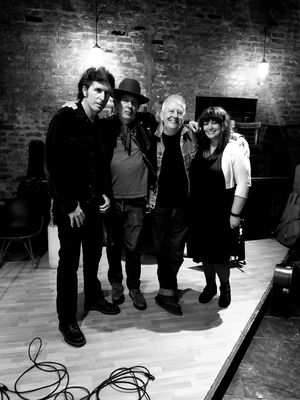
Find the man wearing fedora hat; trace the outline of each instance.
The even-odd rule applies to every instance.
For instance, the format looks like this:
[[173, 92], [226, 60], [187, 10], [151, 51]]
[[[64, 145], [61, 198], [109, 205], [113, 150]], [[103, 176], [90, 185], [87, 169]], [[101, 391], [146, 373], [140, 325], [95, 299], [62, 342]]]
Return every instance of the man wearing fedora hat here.
[[[108, 263], [108, 279], [112, 287], [112, 300], [115, 305], [121, 305], [124, 301], [123, 273], [121, 261], [123, 246], [125, 250], [125, 257], [126, 283], [134, 306], [139, 310], [144, 310], [148, 307], [140, 288], [141, 266], [141, 256], [139, 246], [146, 206], [150, 206], [148, 202], [150, 190], [156, 182], [156, 174], [157, 154], [156, 150], [157, 138], [155, 134], [158, 124], [153, 114], [146, 112], [138, 112], [139, 106], [148, 103], [149, 99], [141, 94], [141, 85], [136, 79], [125, 78], [120, 83], [118, 88], [113, 90], [114, 100], [117, 113], [104, 121], [103, 135], [103, 139], [106, 149], [106, 160], [110, 163], [111, 192], [109, 196], [111, 200], [109, 212], [105, 215], [106, 237], [106, 248]], [[190, 121], [189, 126], [194, 133], [197, 129], [195, 121]], [[74, 108], [74, 104], [68, 102], [65, 106]]]
[[149, 99], [141, 94], [141, 85], [136, 79], [126, 78], [120, 82], [118, 89], [114, 89], [114, 98], [117, 114], [110, 119], [109, 129], [107, 133], [106, 142], [110, 162], [111, 184], [112, 192], [111, 207], [106, 217], [107, 243], [107, 257], [109, 266], [108, 273], [108, 279], [112, 287], [112, 300], [114, 304], [122, 304], [124, 300], [123, 274], [121, 261], [123, 246], [125, 251], [126, 282], [134, 307], [140, 310], [145, 310], [147, 306], [145, 299], [140, 289], [141, 263], [141, 256], [139, 246], [139, 240], [141, 235], [144, 215], [150, 186], [155, 179], [155, 166], [156, 156], [154, 142], [154, 133], [158, 124], [154, 116], [147, 112], [138, 112], [139, 106], [148, 103]]

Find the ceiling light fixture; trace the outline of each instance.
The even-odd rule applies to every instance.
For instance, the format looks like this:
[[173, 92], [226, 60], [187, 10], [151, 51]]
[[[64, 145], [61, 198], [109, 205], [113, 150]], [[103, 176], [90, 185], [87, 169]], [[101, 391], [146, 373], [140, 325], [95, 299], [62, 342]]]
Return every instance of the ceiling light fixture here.
[[109, 59], [107, 57], [109, 54], [114, 52], [111, 50], [102, 48], [98, 42], [98, 25], [100, 18], [100, 10], [99, 8], [100, 0], [95, 0], [95, 43], [91, 49], [88, 57], [87, 60], [89, 64], [90, 65], [94, 67], [105, 66], [109, 63]]
[[258, 83], [262, 85], [264, 83], [269, 71], [269, 63], [267, 62], [265, 58], [266, 46], [267, 36], [268, 32], [268, 28], [266, 25], [264, 28], [264, 36], [265, 34], [264, 40], [263, 57], [262, 61], [258, 64], [258, 71], [257, 69], [258, 77]]
[[99, 23], [100, 10], [98, 10], [98, 0], [95, 0], [95, 43], [94, 48], [102, 49], [103, 50], [99, 45], [98, 42], [98, 21]]

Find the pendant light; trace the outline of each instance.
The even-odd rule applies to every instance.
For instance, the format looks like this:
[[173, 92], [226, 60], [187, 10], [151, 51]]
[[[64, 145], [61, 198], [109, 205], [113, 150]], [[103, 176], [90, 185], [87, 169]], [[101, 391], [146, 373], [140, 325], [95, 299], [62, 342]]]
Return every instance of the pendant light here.
[[104, 49], [99, 45], [98, 40], [98, 26], [100, 14], [99, 6], [99, 0], [95, 0], [95, 43], [91, 50], [89, 57], [89, 63], [91, 66], [98, 67], [105, 64], [106, 60], [106, 54], [108, 51]]
[[98, 43], [98, 25], [100, 13], [100, 10], [98, 10], [98, 0], [95, 0], [95, 45], [93, 46], [95, 49], [99, 49], [103, 51], [103, 50]]
[[263, 56], [262, 61], [258, 64], [258, 68], [257, 72], [258, 76], [258, 82], [261, 86], [264, 83], [269, 71], [269, 64], [266, 60], [265, 58], [266, 46], [267, 36], [268, 32], [268, 28], [269, 27], [265, 26], [264, 31], [264, 36], [265, 34], [264, 41]]

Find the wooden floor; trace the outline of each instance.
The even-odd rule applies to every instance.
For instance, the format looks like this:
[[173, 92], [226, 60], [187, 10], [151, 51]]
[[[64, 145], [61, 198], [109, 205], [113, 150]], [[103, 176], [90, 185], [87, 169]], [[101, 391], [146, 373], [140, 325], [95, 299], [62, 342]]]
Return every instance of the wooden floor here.
[[[88, 342], [84, 347], [77, 349], [66, 344], [57, 328], [57, 318], [55, 308], [56, 269], [48, 267], [47, 253], [42, 259], [37, 269], [33, 269], [29, 261], [15, 262], [10, 260], [3, 265], [0, 271], [0, 382], [12, 390], [14, 383], [24, 370], [33, 365], [28, 356], [28, 346], [33, 338], [38, 337], [42, 339], [42, 349], [37, 361], [57, 362], [65, 365], [70, 375], [70, 385], [85, 386], [90, 392], [109, 376], [115, 368], [139, 365], [147, 367], [156, 379], [148, 384], [147, 392], [152, 400], [206, 400], [211, 398], [251, 325], [270, 288], [275, 265], [284, 258], [287, 250], [271, 239], [246, 242], [247, 263], [242, 272], [236, 268], [231, 270], [232, 302], [228, 309], [219, 309], [217, 296], [207, 305], [198, 303], [198, 296], [205, 283], [203, 273], [191, 259], [186, 258], [178, 277], [182, 296], [181, 303], [184, 315], [180, 317], [172, 315], [160, 309], [155, 303], [154, 298], [158, 289], [155, 261], [149, 256], [144, 258], [142, 270], [142, 288], [149, 306], [146, 311], [139, 311], [134, 308], [126, 292], [126, 301], [121, 307], [121, 315], [109, 316], [93, 311], [82, 319], [83, 296], [82, 291], [82, 269], [79, 273], [79, 315], [81, 327]], [[100, 393], [101, 400], [138, 399], [137, 393], [123, 393], [107, 387]], [[21, 382], [21, 390], [32, 389], [47, 380], [42, 373], [35, 371]], [[105, 250], [101, 262], [100, 278], [106, 295], [110, 298], [110, 289], [106, 276], [107, 268]], [[17, 399], [17, 395], [11, 394], [10, 399]], [[78, 394], [75, 399], [83, 398]]]

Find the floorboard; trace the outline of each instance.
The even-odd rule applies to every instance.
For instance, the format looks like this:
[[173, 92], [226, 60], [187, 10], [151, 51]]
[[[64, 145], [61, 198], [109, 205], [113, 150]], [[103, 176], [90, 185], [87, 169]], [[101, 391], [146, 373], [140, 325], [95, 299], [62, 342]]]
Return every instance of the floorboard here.
[[[28, 356], [28, 347], [33, 338], [38, 337], [42, 340], [42, 348], [37, 360], [64, 364], [70, 376], [69, 385], [80, 385], [91, 391], [107, 378], [115, 368], [144, 365], [155, 378], [146, 388], [151, 400], [206, 400], [211, 399], [262, 305], [270, 289], [275, 265], [284, 258], [287, 250], [272, 239], [245, 242], [247, 263], [241, 271], [235, 268], [231, 270], [232, 303], [228, 309], [219, 309], [217, 296], [207, 305], [198, 303], [199, 293], [205, 285], [203, 271], [190, 259], [186, 257], [178, 276], [183, 316], [174, 316], [159, 308], [154, 300], [158, 287], [155, 260], [149, 256], [144, 256], [142, 270], [142, 290], [148, 303], [147, 311], [138, 311], [133, 306], [126, 290], [126, 298], [119, 315], [109, 316], [93, 311], [83, 316], [82, 269], [79, 270], [79, 295], [78, 314], [79, 322], [87, 340], [86, 346], [78, 349], [65, 344], [58, 330], [55, 303], [56, 269], [49, 267], [47, 253], [43, 256], [37, 269], [33, 268], [29, 260], [17, 261], [9, 259], [0, 270], [0, 382], [12, 390], [16, 380], [32, 363]], [[20, 390], [31, 389], [42, 383], [56, 380], [42, 372], [32, 371], [20, 384]], [[101, 400], [138, 399], [137, 394], [120, 392], [109, 387], [101, 391]], [[107, 263], [104, 249], [99, 275], [106, 297], [110, 298], [110, 287], [107, 281]], [[76, 393], [75, 399], [83, 398], [82, 394]], [[16, 395], [10, 393], [10, 399], [18, 399]], [[37, 350], [37, 342], [32, 349]], [[41, 398], [37, 396], [29, 399]]]

